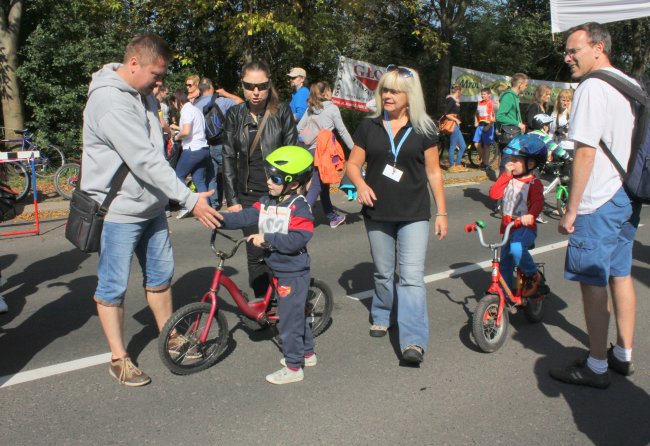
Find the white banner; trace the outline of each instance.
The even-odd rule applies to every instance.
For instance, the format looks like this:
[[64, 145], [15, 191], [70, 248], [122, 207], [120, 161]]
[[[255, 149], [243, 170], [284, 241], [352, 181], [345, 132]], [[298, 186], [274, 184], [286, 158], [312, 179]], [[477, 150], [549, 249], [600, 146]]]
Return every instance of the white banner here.
[[362, 61], [351, 59], [341, 56], [340, 58], [336, 81], [333, 93], [332, 102], [336, 105], [340, 107], [350, 108], [366, 112], [370, 112], [374, 106], [374, 94], [380, 78], [385, 71], [385, 67], [381, 67]]
[[551, 27], [553, 33], [563, 32], [574, 26], [589, 22], [605, 23], [625, 20], [642, 17], [650, 16], [650, 1], [645, 0], [550, 0], [551, 20]]
[[[510, 76], [501, 75], [472, 70], [454, 66], [452, 68], [451, 84], [460, 84], [462, 88], [461, 102], [478, 102], [480, 99], [480, 93], [482, 88], [490, 88], [493, 95], [497, 97], [508, 88], [510, 81]], [[521, 98], [521, 103], [533, 103], [534, 93], [538, 85], [543, 84], [549, 86], [552, 90], [552, 96], [551, 101], [554, 102], [560, 90], [564, 89], [577, 88], [577, 83], [554, 82], [541, 80], [530, 79], [526, 90]]]

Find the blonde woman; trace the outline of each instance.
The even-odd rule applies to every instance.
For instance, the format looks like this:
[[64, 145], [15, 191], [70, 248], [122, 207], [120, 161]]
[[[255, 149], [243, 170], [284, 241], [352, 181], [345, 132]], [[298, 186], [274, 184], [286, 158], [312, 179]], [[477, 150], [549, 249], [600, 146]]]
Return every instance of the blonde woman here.
[[567, 139], [569, 118], [573, 96], [573, 90], [569, 89], [562, 89], [557, 96], [553, 113], [551, 115], [552, 120], [550, 124], [549, 134], [552, 135], [556, 143], [560, 145], [562, 149], [572, 151], [574, 148], [574, 142]]
[[540, 114], [547, 114], [547, 107], [551, 99], [551, 95], [552, 91], [550, 87], [544, 84], [540, 84], [536, 89], [534, 95], [534, 101], [528, 108], [526, 114], [526, 131], [529, 132], [535, 129], [534, 117]]
[[[394, 277], [399, 263], [399, 281], [396, 287], [398, 312], [399, 341], [403, 360], [413, 363], [421, 363], [428, 344], [428, 323], [424, 274], [431, 209], [429, 193], [431, 187], [437, 208], [434, 227], [435, 233], [441, 241], [447, 234], [447, 217], [442, 175], [438, 159], [438, 137], [435, 125], [426, 113], [421, 85], [417, 71], [389, 64], [376, 89], [377, 112], [371, 117], [362, 121], [353, 137], [355, 144], [350, 154], [347, 173], [357, 189], [374, 264], [374, 292], [371, 309], [372, 324], [369, 336], [382, 337], [388, 332], [394, 297]], [[361, 174], [361, 168], [366, 162], [367, 166], [365, 180]]]

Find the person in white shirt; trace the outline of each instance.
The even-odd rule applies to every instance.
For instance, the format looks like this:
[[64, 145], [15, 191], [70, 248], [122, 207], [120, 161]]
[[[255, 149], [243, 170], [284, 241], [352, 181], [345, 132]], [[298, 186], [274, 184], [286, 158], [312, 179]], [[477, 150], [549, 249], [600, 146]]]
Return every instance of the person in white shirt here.
[[[640, 205], [632, 201], [623, 187], [621, 176], [600, 147], [600, 140], [608, 147], [622, 166], [628, 166], [635, 120], [632, 104], [616, 89], [603, 80], [591, 78], [581, 83], [574, 94], [569, 126], [568, 138], [575, 142], [576, 148], [572, 171], [572, 181], [566, 213], [560, 221], [559, 232], [569, 235], [565, 267], [565, 278], [580, 283], [590, 350], [587, 359], [578, 361], [564, 368], [550, 370], [551, 377], [567, 383], [602, 388], [608, 388], [610, 381], [608, 368], [628, 377], [634, 370], [631, 359], [636, 308], [636, 295], [631, 276], [632, 248], [639, 219]], [[611, 37], [605, 26], [591, 22], [569, 29], [564, 55], [574, 79], [579, 79], [592, 72], [599, 70], [611, 71], [638, 85], [635, 81], [613, 67], [610, 62]], [[610, 287], [615, 311], [617, 334], [616, 344], [607, 349], [609, 319], [608, 286]]]

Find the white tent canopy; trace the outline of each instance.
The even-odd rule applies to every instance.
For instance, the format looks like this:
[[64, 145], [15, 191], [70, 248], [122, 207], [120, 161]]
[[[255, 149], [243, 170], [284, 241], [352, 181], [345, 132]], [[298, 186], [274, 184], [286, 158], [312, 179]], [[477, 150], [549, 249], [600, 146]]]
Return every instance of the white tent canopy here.
[[589, 22], [605, 23], [625, 20], [648, 16], [650, 16], [650, 1], [642, 0], [550, 0], [552, 33], [556, 33], [565, 31], [574, 26]]

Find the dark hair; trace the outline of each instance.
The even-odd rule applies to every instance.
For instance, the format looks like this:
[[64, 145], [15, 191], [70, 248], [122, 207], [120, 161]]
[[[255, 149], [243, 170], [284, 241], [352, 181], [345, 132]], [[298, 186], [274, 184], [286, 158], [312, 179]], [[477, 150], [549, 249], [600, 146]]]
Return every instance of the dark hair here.
[[241, 79], [245, 76], [248, 71], [261, 71], [265, 73], [270, 82], [269, 93], [267, 100], [266, 107], [271, 114], [275, 114], [279, 109], [280, 100], [277, 92], [273, 85], [269, 66], [264, 61], [258, 60], [260, 61], [252, 61], [243, 65], [241, 71]]
[[522, 73], [515, 73], [511, 78], [511, 86], [514, 87], [518, 86], [520, 84], [529, 80], [529, 78], [526, 74]]
[[570, 28], [565, 34], [567, 39], [572, 34], [578, 31], [585, 31], [590, 40], [592, 45], [603, 42], [604, 52], [608, 57], [611, 51], [612, 39], [610, 33], [604, 25], [596, 22], [589, 22]]
[[450, 89], [451, 94], [458, 92], [458, 91], [462, 91], [462, 86], [459, 84], [453, 84]]
[[141, 65], [147, 65], [153, 63], [162, 58], [165, 62], [169, 62], [172, 57], [172, 52], [167, 42], [156, 34], [147, 34], [139, 35], [133, 38], [126, 47], [124, 55], [123, 63], [127, 64], [129, 59], [135, 56]]
[[211, 88], [213, 87], [213, 84], [210, 78], [205, 77], [200, 80], [200, 81], [198, 85], [199, 91], [203, 94]]
[[308, 99], [307, 104], [309, 108], [312, 112], [316, 109], [323, 109], [322, 101], [328, 100], [324, 97], [324, 93], [329, 90], [331, 90], [329, 83], [325, 81], [318, 81], [311, 86], [310, 90], [310, 94]]
[[185, 103], [189, 102], [188, 96], [186, 91], [183, 89], [176, 89], [173, 95], [173, 102], [177, 105], [183, 106]]
[[482, 89], [481, 88], [481, 92], [485, 92], [486, 93], [491, 94], [491, 89], [487, 87]]

